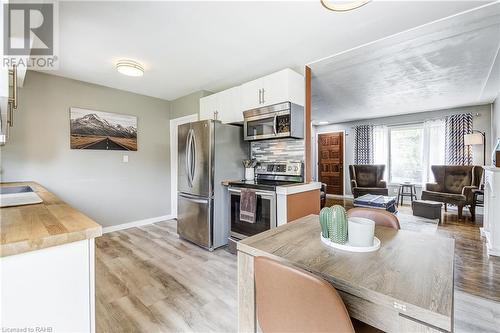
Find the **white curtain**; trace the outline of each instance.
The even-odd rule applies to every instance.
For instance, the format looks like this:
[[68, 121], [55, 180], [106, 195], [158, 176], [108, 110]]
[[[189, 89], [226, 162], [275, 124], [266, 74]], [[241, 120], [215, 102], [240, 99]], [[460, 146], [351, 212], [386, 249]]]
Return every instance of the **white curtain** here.
[[422, 185], [429, 182], [431, 183], [435, 181], [434, 176], [431, 170], [432, 165], [445, 165], [445, 147], [446, 141], [445, 137], [446, 129], [444, 119], [439, 119], [437, 120], [431, 120], [424, 122], [423, 148], [423, 161], [424, 171], [422, 174]]
[[388, 162], [389, 155], [388, 150], [389, 146], [388, 137], [389, 137], [388, 132], [388, 127], [382, 125], [380, 126], [375, 126], [373, 131], [374, 151], [374, 164], [383, 164], [386, 166], [384, 174], [384, 179], [389, 183], [388, 174], [389, 160]]

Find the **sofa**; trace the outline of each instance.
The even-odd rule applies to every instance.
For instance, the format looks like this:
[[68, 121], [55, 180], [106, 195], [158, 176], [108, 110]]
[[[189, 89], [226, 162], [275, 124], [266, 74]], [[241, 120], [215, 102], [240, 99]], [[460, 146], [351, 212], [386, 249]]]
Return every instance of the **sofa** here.
[[424, 191], [422, 191], [422, 200], [427, 200], [445, 203], [445, 209], [447, 204], [456, 205], [458, 208], [458, 218], [462, 219], [464, 207], [468, 206], [473, 222], [475, 218], [474, 191], [479, 189], [484, 169], [480, 166], [460, 166], [438, 165], [432, 165], [431, 169], [434, 175], [435, 183], [427, 183]]
[[385, 165], [349, 165], [349, 173], [352, 193], [355, 198], [367, 194], [381, 195], [388, 196], [388, 192], [387, 183], [383, 179], [385, 169]]

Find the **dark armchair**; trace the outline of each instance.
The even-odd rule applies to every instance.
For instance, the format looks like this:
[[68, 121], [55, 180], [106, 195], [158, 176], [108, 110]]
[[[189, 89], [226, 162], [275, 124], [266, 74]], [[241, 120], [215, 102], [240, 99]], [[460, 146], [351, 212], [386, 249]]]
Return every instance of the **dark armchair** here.
[[351, 186], [351, 190], [354, 198], [367, 194], [383, 195], [388, 196], [388, 190], [386, 182], [383, 179], [385, 169], [385, 165], [349, 165], [349, 171]]
[[422, 191], [422, 200], [428, 200], [440, 202], [447, 204], [456, 205], [458, 208], [458, 218], [462, 220], [463, 211], [463, 207], [468, 206], [472, 217], [472, 221], [475, 221], [474, 191], [479, 189], [484, 169], [480, 166], [456, 166], [434, 165], [430, 167], [434, 175], [435, 183], [426, 183], [426, 190]]

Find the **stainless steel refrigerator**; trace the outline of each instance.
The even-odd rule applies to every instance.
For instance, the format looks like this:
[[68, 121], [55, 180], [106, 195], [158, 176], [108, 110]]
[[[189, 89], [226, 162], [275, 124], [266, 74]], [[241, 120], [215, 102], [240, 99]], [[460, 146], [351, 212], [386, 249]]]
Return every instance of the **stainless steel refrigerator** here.
[[244, 169], [242, 165], [242, 159], [248, 158], [248, 145], [243, 139], [243, 130], [241, 126], [227, 125], [215, 120], [206, 120], [180, 125], [178, 129], [178, 204], [177, 231], [180, 237], [207, 249], [211, 250], [227, 244], [229, 234], [227, 189], [220, 183], [224, 180], [244, 179]]

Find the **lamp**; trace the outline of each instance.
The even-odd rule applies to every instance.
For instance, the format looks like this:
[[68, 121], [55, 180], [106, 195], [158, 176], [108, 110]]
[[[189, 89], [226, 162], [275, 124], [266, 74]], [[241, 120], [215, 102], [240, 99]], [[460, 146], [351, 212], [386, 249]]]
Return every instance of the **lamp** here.
[[485, 132], [482, 132], [477, 130], [473, 130], [472, 133], [464, 135], [464, 144], [467, 145], [483, 145], [483, 165], [486, 165], [486, 157], [485, 136]]

